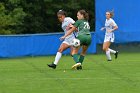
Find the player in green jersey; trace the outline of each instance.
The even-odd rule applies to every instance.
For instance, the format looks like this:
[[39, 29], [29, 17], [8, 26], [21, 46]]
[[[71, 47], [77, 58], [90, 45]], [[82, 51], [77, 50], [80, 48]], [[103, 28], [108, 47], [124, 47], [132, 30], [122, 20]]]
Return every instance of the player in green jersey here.
[[[88, 21], [89, 17], [87, 12], [84, 10], [79, 10], [77, 14], [77, 16], [78, 20], [73, 24], [75, 25], [71, 25], [71, 29], [66, 33], [68, 34], [66, 34], [59, 39], [63, 39], [62, 40], [64, 39], [68, 36], [74, 31], [77, 29], [78, 29], [78, 34], [77, 39], [81, 40], [80, 41], [80, 47], [75, 47], [72, 53], [74, 61], [77, 63], [71, 67], [73, 68], [71, 69], [78, 69], [76, 70], [82, 69], [82, 64], [84, 60], [84, 58], [86, 54], [86, 52], [88, 48], [91, 43], [91, 39], [90, 28]], [[78, 52], [81, 47], [82, 49], [82, 50], [80, 54], [80, 56], [78, 59]]]

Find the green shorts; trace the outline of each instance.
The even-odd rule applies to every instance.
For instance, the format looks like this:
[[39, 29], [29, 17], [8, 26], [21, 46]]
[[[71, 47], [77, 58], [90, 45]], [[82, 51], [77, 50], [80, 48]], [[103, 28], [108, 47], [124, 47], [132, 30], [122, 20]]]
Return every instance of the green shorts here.
[[91, 35], [89, 34], [85, 35], [78, 35], [77, 39], [81, 40], [80, 41], [80, 45], [84, 45], [89, 46], [91, 43]]

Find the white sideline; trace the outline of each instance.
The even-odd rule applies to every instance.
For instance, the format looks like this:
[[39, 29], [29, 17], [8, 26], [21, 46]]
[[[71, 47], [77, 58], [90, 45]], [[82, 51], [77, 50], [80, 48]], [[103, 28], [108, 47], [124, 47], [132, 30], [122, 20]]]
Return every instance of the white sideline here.
[[57, 80], [106, 80], [108, 79], [113, 80], [111, 79], [116, 80], [121, 80], [121, 78], [44, 78], [46, 79], [55, 80], [59, 79]]

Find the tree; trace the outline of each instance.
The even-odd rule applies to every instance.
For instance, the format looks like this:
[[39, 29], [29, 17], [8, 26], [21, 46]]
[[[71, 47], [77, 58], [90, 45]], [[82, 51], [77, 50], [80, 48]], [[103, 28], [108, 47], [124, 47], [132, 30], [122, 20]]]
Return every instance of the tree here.
[[94, 0], [87, 0], [85, 3], [85, 0], [61, 0], [57, 1], [59, 0], [44, 0], [46, 4], [46, 18], [49, 20], [45, 20], [49, 23], [50, 23], [48, 27], [49, 30], [50, 28], [50, 32], [60, 32], [62, 31], [61, 26], [57, 19], [56, 14], [58, 10], [62, 9], [66, 11], [67, 11], [68, 16], [72, 17], [74, 20], [78, 20], [77, 19], [76, 15], [78, 10], [80, 9], [84, 9], [88, 11], [90, 15], [90, 20], [89, 20], [91, 27], [92, 32], [94, 29], [95, 22], [94, 21]]
[[62, 9], [66, 11], [67, 11], [68, 16], [72, 17], [75, 21], [76, 19], [77, 21], [76, 14], [79, 9], [87, 9], [90, 15], [90, 20], [89, 20], [91, 27], [92, 30], [94, 30], [94, 4], [93, 0], [87, 0], [85, 3], [85, 0], [1, 0], [0, 3], [0, 34], [21, 34], [40, 33], [45, 33], [56, 32], [60, 32], [62, 31], [61, 27], [61, 23], [58, 22], [57, 16], [56, 14], [58, 10]]
[[10, 0], [9, 1], [1, 2], [0, 5], [0, 34], [15, 34], [19, 26], [23, 25], [24, 18], [26, 15], [26, 13], [22, 10], [24, 9], [20, 7], [16, 7], [15, 9], [14, 5], [15, 6], [19, 3], [17, 2], [13, 2]]

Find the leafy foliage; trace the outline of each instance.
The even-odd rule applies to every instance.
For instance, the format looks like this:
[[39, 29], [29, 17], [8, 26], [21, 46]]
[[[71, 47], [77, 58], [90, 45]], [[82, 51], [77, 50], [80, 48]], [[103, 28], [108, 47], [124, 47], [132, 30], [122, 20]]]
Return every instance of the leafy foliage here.
[[67, 11], [68, 16], [72, 17], [75, 21], [76, 19], [77, 21], [76, 14], [79, 9], [87, 9], [90, 15], [90, 19], [89, 21], [91, 25], [91, 29], [94, 30], [94, 1], [92, 0], [86, 0], [88, 1], [82, 0], [42, 0], [1, 0], [0, 3], [0, 34], [20, 34], [39, 33], [45, 33], [56, 32], [60, 32], [62, 31], [61, 27], [61, 23], [59, 23], [57, 19], [56, 12], [61, 9]]

